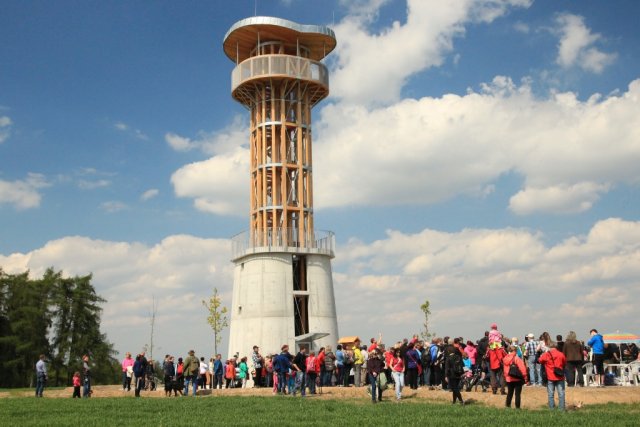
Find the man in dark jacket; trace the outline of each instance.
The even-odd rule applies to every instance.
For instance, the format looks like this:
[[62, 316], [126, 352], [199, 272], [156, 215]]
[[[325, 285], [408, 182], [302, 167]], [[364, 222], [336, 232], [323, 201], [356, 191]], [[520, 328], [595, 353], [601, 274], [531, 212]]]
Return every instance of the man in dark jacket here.
[[279, 394], [283, 394], [286, 392], [287, 380], [286, 374], [288, 373], [291, 367], [291, 362], [290, 355], [288, 351], [289, 347], [286, 344], [281, 347], [281, 352], [275, 359], [273, 363], [274, 369], [277, 375], [278, 380], [277, 391]]
[[367, 370], [369, 381], [371, 385], [371, 390], [372, 402], [376, 404], [376, 395], [377, 397], [377, 401], [382, 401], [382, 388], [380, 384], [380, 375], [384, 369], [385, 365], [381, 351], [377, 348], [370, 354], [367, 363]]
[[221, 358], [221, 354], [217, 354], [213, 366], [214, 373], [213, 388], [217, 388], [222, 389], [224, 369], [223, 364]]
[[132, 368], [135, 379], [135, 397], [140, 397], [140, 392], [144, 385], [145, 368], [142, 360], [143, 356], [139, 354], [136, 357], [134, 364]]
[[[445, 363], [444, 370], [449, 388], [452, 392], [453, 399], [452, 403], [455, 404], [458, 399], [461, 405], [465, 405], [461, 393], [461, 379], [464, 372], [462, 357], [462, 354], [459, 347], [459, 340], [457, 337], [454, 341], [454, 345], [447, 346], [445, 350]], [[454, 346], [458, 343], [458, 347]]]
[[299, 389], [301, 393], [301, 396], [305, 397], [305, 390], [306, 386], [305, 382], [306, 372], [306, 358], [307, 360], [306, 348], [301, 346], [299, 351], [295, 357], [293, 361], [293, 368], [295, 372], [295, 385], [293, 391], [294, 397]]

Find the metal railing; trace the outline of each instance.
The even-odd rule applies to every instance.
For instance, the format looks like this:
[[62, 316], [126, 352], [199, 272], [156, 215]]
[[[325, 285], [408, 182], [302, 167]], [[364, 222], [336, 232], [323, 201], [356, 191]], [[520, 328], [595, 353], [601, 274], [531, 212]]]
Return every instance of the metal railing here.
[[237, 259], [249, 254], [271, 252], [279, 252], [321, 254], [334, 257], [335, 247], [335, 236], [333, 232], [329, 231], [315, 231], [303, 241], [299, 240], [297, 237], [298, 230], [292, 229], [279, 228], [273, 231], [257, 232], [244, 231], [232, 237], [232, 259]]
[[232, 92], [245, 81], [262, 76], [282, 75], [298, 79], [302, 79], [315, 82], [327, 88], [329, 85], [329, 74], [325, 65], [320, 62], [300, 57], [288, 55], [275, 54], [273, 55], [264, 55], [248, 58], [236, 66], [232, 72], [231, 79], [231, 86]]

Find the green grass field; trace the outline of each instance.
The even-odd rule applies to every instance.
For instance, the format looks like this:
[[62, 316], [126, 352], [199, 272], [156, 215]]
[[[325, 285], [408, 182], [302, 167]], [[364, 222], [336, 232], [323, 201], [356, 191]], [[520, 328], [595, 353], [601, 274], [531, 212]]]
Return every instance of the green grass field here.
[[66, 399], [9, 398], [0, 400], [0, 425], [7, 426], [45, 425], [50, 426], [83, 426], [100, 425], [167, 426], [207, 424], [284, 426], [295, 425], [355, 425], [359, 426], [428, 425], [483, 426], [543, 425], [550, 426], [581, 425], [636, 426], [640, 421], [640, 407], [636, 405], [611, 404], [592, 406], [576, 411], [561, 413], [542, 410], [535, 411], [498, 409], [475, 405], [463, 407], [448, 404], [384, 401], [376, 405], [360, 402], [332, 400], [319, 400], [284, 397], [229, 397], [168, 398], [118, 398]]

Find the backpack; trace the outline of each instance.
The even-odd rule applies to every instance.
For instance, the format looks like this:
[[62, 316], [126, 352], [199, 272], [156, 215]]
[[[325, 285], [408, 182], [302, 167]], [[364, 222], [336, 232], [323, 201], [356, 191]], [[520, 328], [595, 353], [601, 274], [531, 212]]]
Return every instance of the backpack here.
[[422, 353], [421, 358], [421, 363], [424, 368], [426, 368], [430, 366], [432, 358], [431, 357], [431, 353], [429, 349], [425, 349]]

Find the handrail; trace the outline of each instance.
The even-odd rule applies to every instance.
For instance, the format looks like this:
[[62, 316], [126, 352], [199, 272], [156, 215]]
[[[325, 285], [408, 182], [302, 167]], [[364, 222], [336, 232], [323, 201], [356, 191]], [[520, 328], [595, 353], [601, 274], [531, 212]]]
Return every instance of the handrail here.
[[232, 259], [235, 260], [250, 254], [270, 252], [304, 253], [329, 255], [333, 259], [335, 250], [335, 236], [333, 232], [329, 231], [316, 231], [309, 236], [305, 241], [301, 241], [296, 238], [297, 234], [297, 230], [288, 228], [278, 228], [274, 232], [270, 231], [264, 232], [256, 232], [244, 231], [232, 237]]
[[328, 89], [329, 85], [329, 74], [327, 68], [323, 63], [306, 58], [296, 56], [279, 54], [272, 54], [256, 56], [246, 59], [235, 67], [231, 75], [231, 87], [232, 93], [241, 85], [245, 82], [259, 77], [277, 75], [283, 75], [293, 78], [311, 81], [321, 85]]

